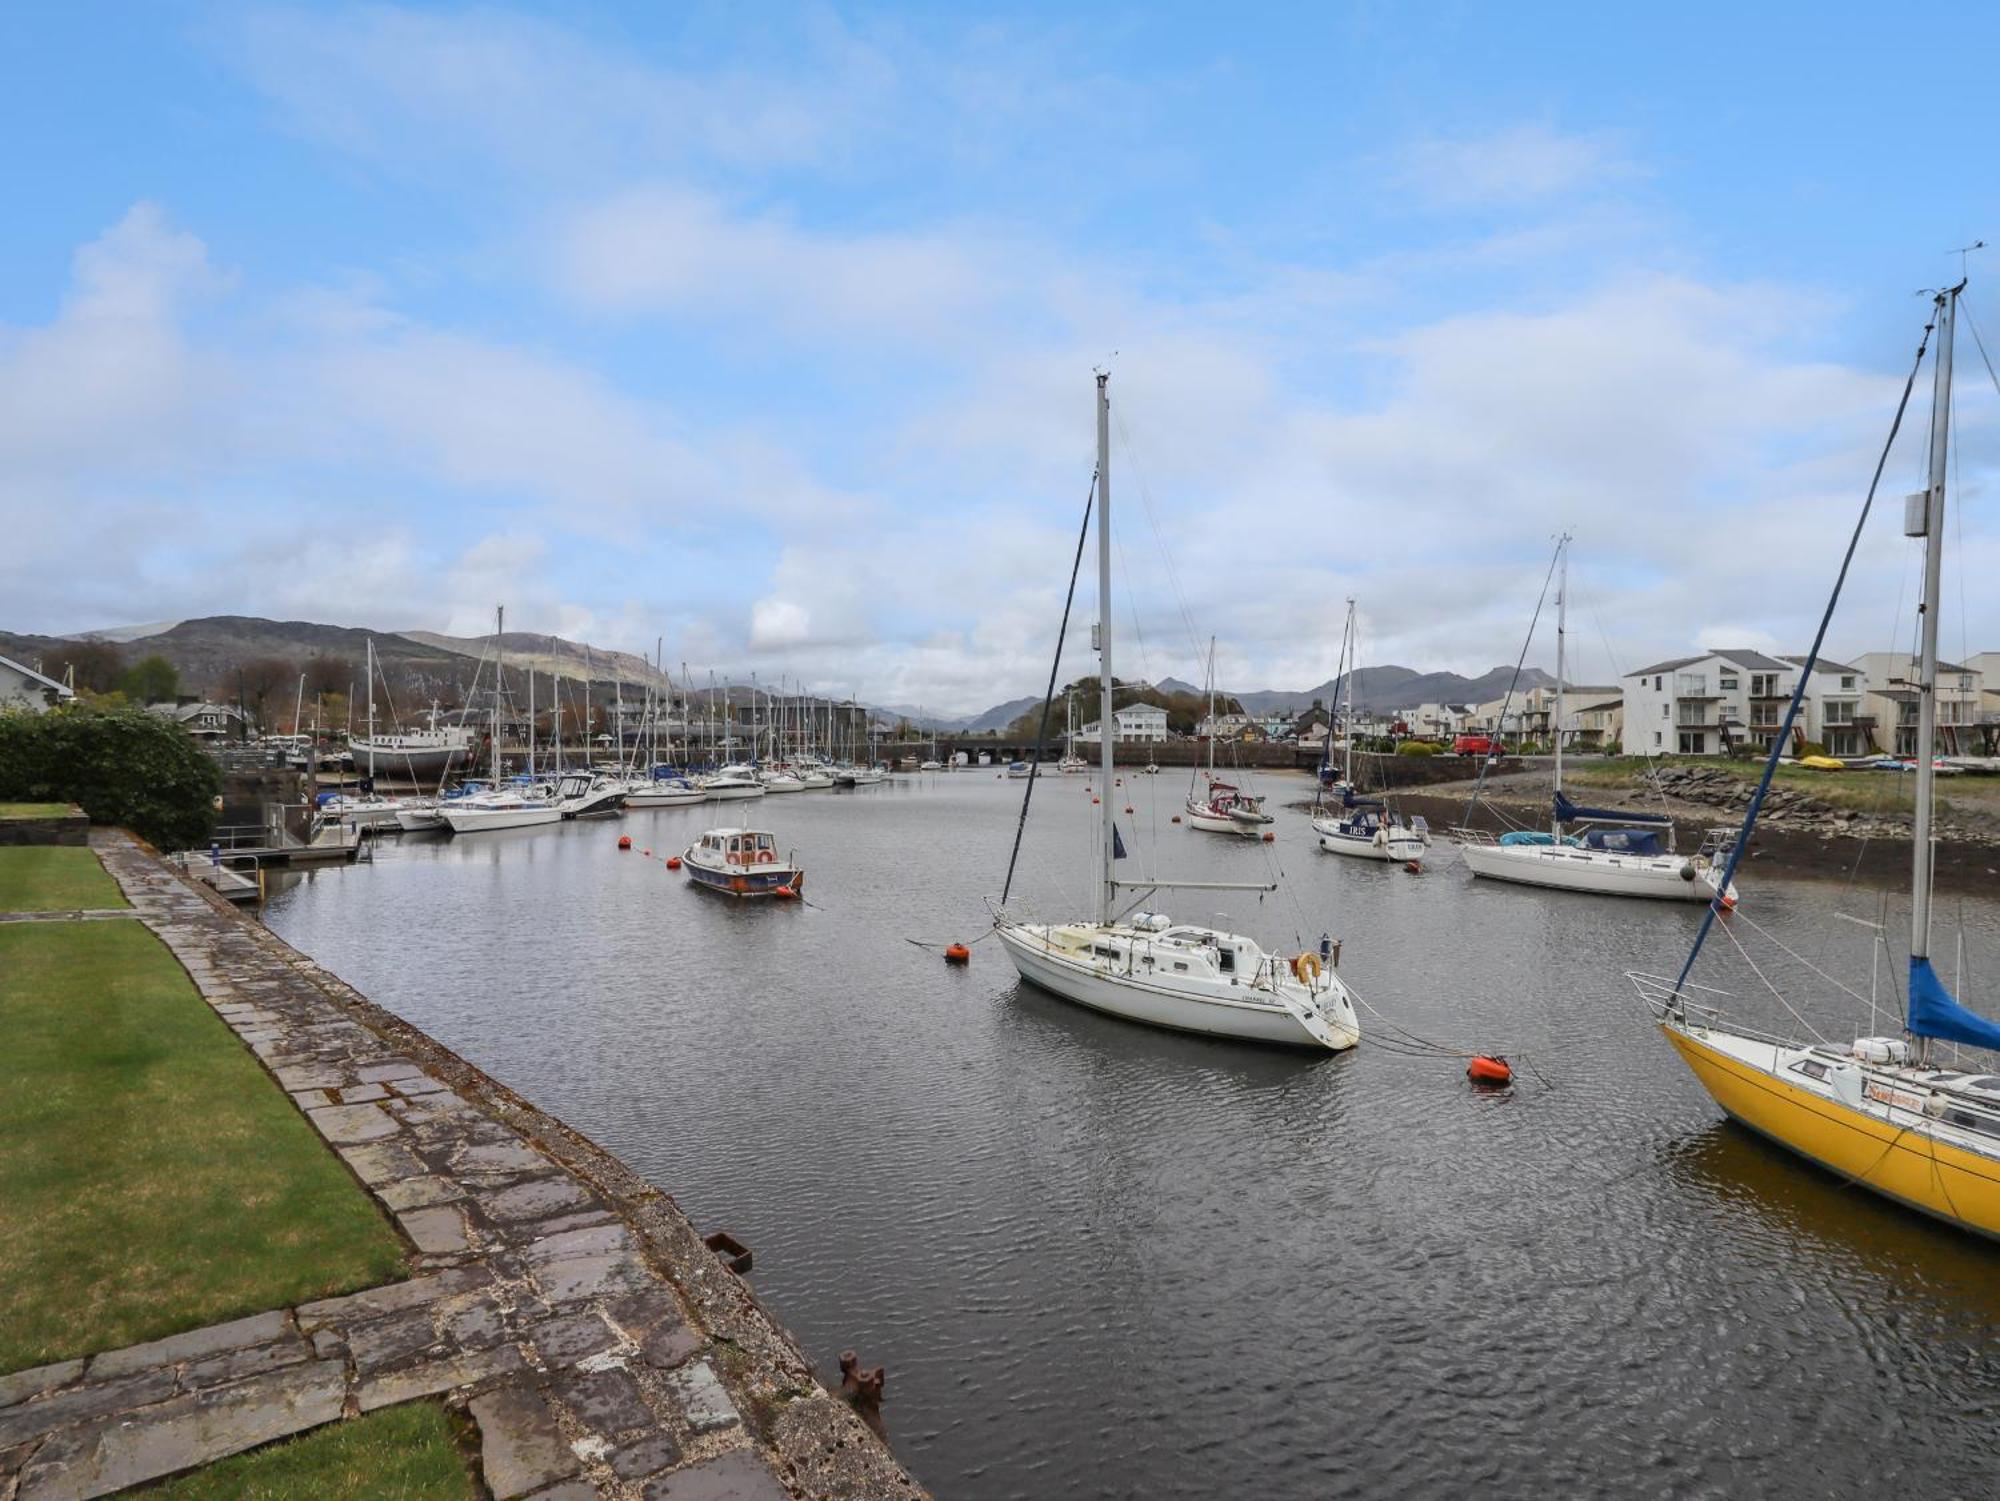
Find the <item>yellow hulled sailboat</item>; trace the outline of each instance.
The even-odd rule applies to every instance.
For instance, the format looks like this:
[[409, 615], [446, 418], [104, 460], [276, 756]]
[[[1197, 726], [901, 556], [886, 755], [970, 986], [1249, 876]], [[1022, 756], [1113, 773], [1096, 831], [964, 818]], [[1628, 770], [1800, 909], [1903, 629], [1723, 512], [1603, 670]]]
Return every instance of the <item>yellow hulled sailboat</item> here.
[[[1938, 294], [1889, 438], [1892, 446], [1932, 335], [1936, 343], [1927, 489], [1908, 498], [1904, 534], [1925, 542], [1917, 683], [1918, 709], [1911, 936], [1905, 1036], [1860, 1037], [1849, 1046], [1791, 1041], [1732, 1025], [1712, 1003], [1718, 993], [1689, 983], [1689, 975], [1720, 913], [1712, 904], [1677, 978], [1632, 977], [1656, 1011], [1665, 1036], [1721, 1108], [1746, 1127], [1867, 1189], [1962, 1228], [2000, 1239], [2000, 1071], [1935, 1065], [1932, 1054], [1938, 1041], [2000, 1051], [2000, 1026], [1961, 1005], [1934, 970], [1930, 960], [1938, 618], [1948, 462], [1953, 337], [1962, 282]], [[1731, 857], [1725, 888], [1757, 817], [1797, 715], [1887, 461], [1886, 445], [1835, 587]]]

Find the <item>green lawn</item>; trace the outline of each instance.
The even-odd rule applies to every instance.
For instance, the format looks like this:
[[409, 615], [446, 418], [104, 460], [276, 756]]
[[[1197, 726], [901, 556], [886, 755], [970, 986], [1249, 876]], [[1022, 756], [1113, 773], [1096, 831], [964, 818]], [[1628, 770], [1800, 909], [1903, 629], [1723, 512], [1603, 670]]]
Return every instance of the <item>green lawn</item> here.
[[[1810, 796], [1830, 807], [1886, 816], [1910, 811], [1914, 779], [1910, 775], [1868, 770], [1831, 771], [1781, 763], [1774, 776], [1774, 786]], [[1565, 782], [1571, 785], [1633, 790], [1643, 788], [1642, 776], [1650, 764], [1643, 758], [1620, 758], [1578, 761], [1565, 766]], [[1946, 812], [2000, 812], [2000, 777], [1960, 777], [1940, 780], [1939, 808]], [[1653, 761], [1658, 767], [1680, 766], [1723, 771], [1752, 788], [1763, 772], [1763, 761], [1708, 757]]]
[[12, 819], [27, 819], [69, 816], [71, 809], [70, 804], [55, 802], [0, 802], [0, 821]]
[[123, 908], [129, 905], [113, 878], [104, 870], [95, 852], [81, 846], [0, 846], [0, 912], [64, 911], [94, 908]]
[[164, 1482], [143, 1493], [152, 1501], [365, 1501], [472, 1501], [477, 1494], [466, 1462], [455, 1442], [452, 1419], [436, 1402], [414, 1402], [326, 1426]]
[[0, 1372], [121, 1346], [248, 1314], [397, 1279], [406, 1267], [400, 1243], [370, 1198], [197, 992], [163, 945], [138, 922], [0, 924], [0, 1266]]

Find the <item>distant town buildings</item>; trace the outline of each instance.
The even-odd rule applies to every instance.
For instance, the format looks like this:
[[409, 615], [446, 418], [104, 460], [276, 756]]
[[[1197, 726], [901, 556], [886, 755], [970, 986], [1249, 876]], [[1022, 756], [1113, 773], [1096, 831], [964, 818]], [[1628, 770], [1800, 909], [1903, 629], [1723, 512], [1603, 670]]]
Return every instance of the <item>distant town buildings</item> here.
[[[1623, 748], [1630, 754], [1716, 755], [1768, 752], [1800, 683], [1804, 655], [1773, 656], [1751, 650], [1718, 650], [1656, 663], [1626, 677], [1623, 686]], [[1908, 652], [1871, 652], [1850, 663], [1822, 658], [1806, 683], [1788, 752], [1795, 754], [1810, 742], [1834, 757], [1916, 754], [1917, 700], [1914, 660]], [[1988, 667], [2000, 669], [2000, 653], [1983, 653], [1963, 663], [1940, 662], [1936, 686], [1938, 750], [1945, 754], [1990, 754], [2000, 726], [2000, 694], [1989, 687]]]
[[147, 711], [178, 723], [197, 739], [207, 741], [231, 740], [245, 738], [251, 731], [249, 717], [240, 707], [190, 699], [176, 702], [160, 702], [147, 705]]
[[31, 712], [44, 712], [72, 699], [75, 695], [70, 687], [10, 658], [0, 656], [0, 710], [25, 710]]
[[[1166, 709], [1147, 704], [1136, 704], [1114, 711], [1115, 737], [1119, 742], [1164, 742], [1169, 738]], [[1078, 744], [1099, 739], [1101, 721], [1094, 721], [1081, 729], [1074, 738]]]

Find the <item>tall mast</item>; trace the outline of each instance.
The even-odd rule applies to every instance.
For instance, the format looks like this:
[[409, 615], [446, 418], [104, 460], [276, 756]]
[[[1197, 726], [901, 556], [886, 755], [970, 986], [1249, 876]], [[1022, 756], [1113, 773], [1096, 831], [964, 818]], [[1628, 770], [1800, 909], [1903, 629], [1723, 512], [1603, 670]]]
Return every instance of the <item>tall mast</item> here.
[[526, 769], [528, 776], [533, 777], [535, 773], [536, 726], [535, 717], [535, 673], [531, 663], [528, 672], [527, 756]]
[[500, 789], [502, 761], [501, 738], [501, 700], [504, 684], [504, 605], [496, 606], [496, 671], [493, 706], [492, 755], [494, 792]]
[[1347, 638], [1349, 643], [1346, 672], [1342, 686], [1343, 709], [1342, 713], [1344, 754], [1343, 780], [1350, 791], [1354, 786], [1352, 768], [1353, 741], [1352, 714], [1353, 696], [1352, 689], [1358, 658], [1358, 644], [1354, 642], [1356, 621], [1356, 602], [1351, 596], [1348, 600]]
[[1558, 592], [1557, 643], [1553, 725], [1555, 739], [1554, 762], [1554, 788], [1559, 794], [1562, 788], [1563, 753], [1562, 722], [1563, 718], [1566, 635], [1567, 575], [1567, 549], [1570, 538], [1566, 533], [1559, 540], [1558, 549], [1560, 558]]
[[1115, 844], [1114, 761], [1115, 735], [1112, 638], [1110, 496], [1108, 372], [1097, 373], [1098, 514], [1097, 519], [1098, 540], [1099, 650], [1101, 713], [1101, 743], [1102, 869], [1099, 922], [1110, 924], [1115, 891]]
[[366, 640], [365, 661], [367, 708], [367, 732], [369, 744], [367, 763], [367, 772], [372, 790], [375, 769], [374, 762], [374, 708], [373, 697], [374, 677], [372, 636]]
[[1952, 376], [1955, 306], [1964, 281], [1938, 295], [1939, 328], [1934, 385], [1927, 488], [1906, 515], [1905, 533], [1925, 537], [1925, 557], [1920, 619], [1921, 652], [1917, 685], [1919, 712], [1915, 798], [1911, 959], [1928, 958], [1934, 852], [1932, 842], [1938, 621], [1945, 505], [1945, 485]]

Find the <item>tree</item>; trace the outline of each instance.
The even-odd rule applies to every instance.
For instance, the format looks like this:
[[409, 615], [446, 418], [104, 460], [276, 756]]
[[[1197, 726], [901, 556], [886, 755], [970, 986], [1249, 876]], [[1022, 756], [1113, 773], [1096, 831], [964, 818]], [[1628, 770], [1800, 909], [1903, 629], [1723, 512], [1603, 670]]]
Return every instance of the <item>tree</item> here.
[[122, 654], [114, 644], [100, 640], [89, 639], [65, 645], [51, 653], [44, 668], [45, 674], [60, 681], [70, 676], [74, 688], [81, 692], [108, 693], [118, 688], [123, 666]]
[[240, 664], [234, 674], [224, 680], [223, 689], [226, 696], [240, 696], [251, 709], [255, 720], [260, 727], [267, 723], [266, 704], [273, 695], [288, 689], [295, 689], [300, 673], [298, 665], [289, 659], [275, 655], [250, 659]]
[[119, 686], [128, 699], [139, 705], [174, 701], [179, 693], [179, 675], [172, 663], [159, 654], [150, 654], [124, 670]]
[[219, 767], [175, 722], [134, 707], [108, 711], [73, 705], [44, 714], [0, 712], [0, 800], [75, 802], [96, 822], [124, 826], [163, 849], [194, 848], [207, 841], [215, 816], [215, 802], [222, 785]]
[[303, 665], [305, 692], [308, 697], [316, 697], [323, 694], [347, 693], [356, 682], [357, 674], [353, 663], [344, 657], [332, 655], [313, 655]]

